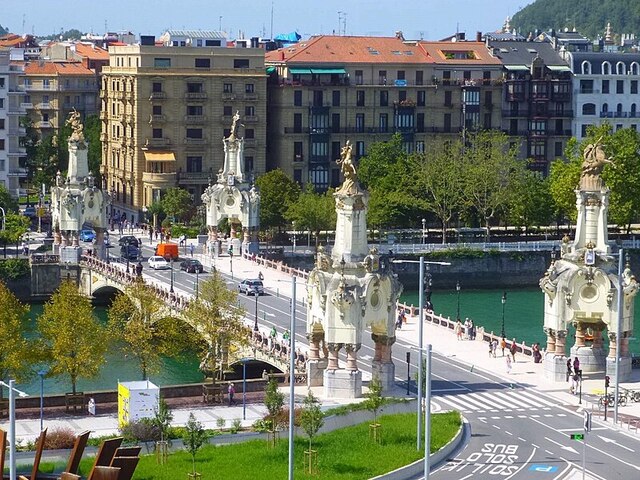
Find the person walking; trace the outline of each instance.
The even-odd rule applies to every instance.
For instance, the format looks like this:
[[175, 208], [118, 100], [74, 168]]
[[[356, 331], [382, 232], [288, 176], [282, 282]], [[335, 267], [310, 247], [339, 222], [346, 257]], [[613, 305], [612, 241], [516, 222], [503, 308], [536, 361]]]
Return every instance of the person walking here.
[[580, 369], [580, 362], [578, 357], [576, 355], [573, 362], [573, 368], [574, 374], [578, 374], [578, 373]]
[[471, 326], [469, 318], [467, 316], [464, 323], [465, 339], [468, 340], [470, 339], [470, 332]]
[[513, 358], [513, 362], [515, 363], [515, 357], [517, 350], [516, 340], [514, 337], [510, 346], [510, 351]]
[[506, 340], [503, 336], [500, 342], [500, 344], [502, 352], [502, 357], [506, 356], [505, 355], [506, 344]]
[[462, 340], [462, 323], [458, 319], [456, 323], [455, 325], [455, 329], [456, 337], [458, 341]]
[[494, 359], [495, 357], [496, 359], [496, 354], [498, 343], [497, 339], [494, 338], [491, 342], [492, 355]]
[[192, 258], [194, 254], [194, 245], [193, 243], [189, 245], [190, 255]]
[[572, 374], [572, 366], [571, 359], [569, 358], [567, 359], [566, 368], [567, 366], [566, 373], [566, 382], [569, 382], [569, 380]]
[[234, 399], [235, 392], [235, 388], [233, 383], [230, 383], [228, 387], [228, 399], [229, 401], [228, 406], [235, 405], [236, 403]]
[[512, 366], [511, 358], [508, 354], [506, 357], [506, 369], [508, 374], [512, 373], [511, 372]]

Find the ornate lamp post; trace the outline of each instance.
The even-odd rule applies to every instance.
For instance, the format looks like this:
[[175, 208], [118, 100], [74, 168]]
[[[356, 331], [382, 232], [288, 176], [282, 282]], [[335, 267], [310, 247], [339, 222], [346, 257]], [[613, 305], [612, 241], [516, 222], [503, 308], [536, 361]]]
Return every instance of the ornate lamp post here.
[[170, 280], [170, 293], [174, 294], [174, 274], [173, 261], [173, 257], [171, 257], [170, 262], [171, 271]]
[[424, 218], [422, 218], [422, 242], [420, 243], [425, 244], [426, 242], [425, 234], [426, 228], [426, 219]]
[[259, 329], [258, 324], [258, 293], [257, 288], [254, 292], [255, 302], [254, 322], [254, 330], [256, 333]]
[[501, 333], [501, 337], [505, 338], [505, 306], [507, 298], [507, 294], [506, 291], [504, 291], [501, 299], [502, 307], [502, 314]]
[[456, 282], [457, 300], [457, 313], [456, 320], [459, 321], [460, 321], [460, 293], [461, 289], [460, 282], [458, 281]]

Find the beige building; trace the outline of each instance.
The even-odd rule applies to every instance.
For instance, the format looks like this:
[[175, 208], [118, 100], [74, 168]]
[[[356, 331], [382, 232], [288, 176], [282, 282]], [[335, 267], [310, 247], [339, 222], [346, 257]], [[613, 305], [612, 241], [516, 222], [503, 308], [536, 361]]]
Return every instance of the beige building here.
[[109, 66], [103, 68], [101, 99], [102, 138], [103, 159], [101, 168], [106, 188], [114, 195], [113, 215], [136, 221], [142, 218], [142, 209], [161, 197], [162, 190], [177, 186], [188, 189], [197, 204], [210, 179], [215, 182], [217, 172], [223, 165], [224, 156], [222, 138], [228, 135], [234, 113], [239, 112], [242, 126], [238, 134], [245, 138], [245, 171], [256, 175], [265, 172], [266, 125], [266, 79], [263, 50], [242, 48], [181, 46], [150, 45], [111, 46]]

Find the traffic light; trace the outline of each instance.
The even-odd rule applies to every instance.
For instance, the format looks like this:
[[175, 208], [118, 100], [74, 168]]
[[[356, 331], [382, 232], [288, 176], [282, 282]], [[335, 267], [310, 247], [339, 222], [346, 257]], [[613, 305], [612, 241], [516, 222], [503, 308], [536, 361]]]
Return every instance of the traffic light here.
[[609, 388], [610, 384], [610, 378], [609, 376], [605, 376], [605, 388]]

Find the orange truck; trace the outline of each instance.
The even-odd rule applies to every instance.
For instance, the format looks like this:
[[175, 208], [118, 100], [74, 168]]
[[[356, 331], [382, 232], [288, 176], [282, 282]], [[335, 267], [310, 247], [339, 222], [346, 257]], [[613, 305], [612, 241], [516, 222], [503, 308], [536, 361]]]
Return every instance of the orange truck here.
[[156, 248], [155, 255], [161, 256], [168, 260], [172, 259], [176, 260], [179, 258], [178, 245], [174, 243], [159, 243]]

